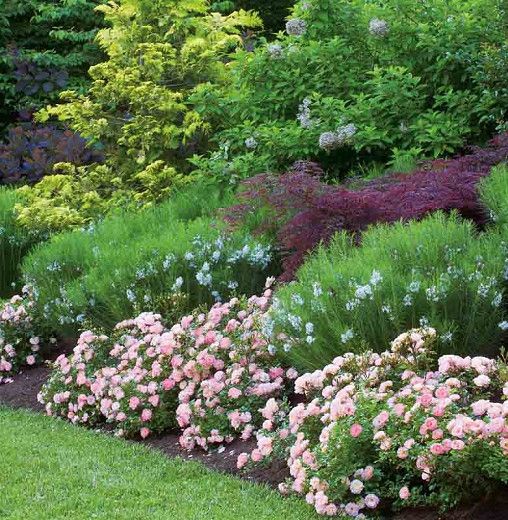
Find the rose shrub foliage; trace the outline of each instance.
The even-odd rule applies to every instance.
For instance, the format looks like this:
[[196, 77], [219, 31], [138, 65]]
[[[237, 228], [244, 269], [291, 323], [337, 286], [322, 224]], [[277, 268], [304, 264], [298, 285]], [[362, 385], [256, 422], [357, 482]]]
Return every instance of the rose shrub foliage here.
[[[45, 342], [43, 338], [39, 336], [41, 327], [33, 320], [33, 309], [36, 304], [32, 287], [24, 286], [20, 295], [13, 296], [0, 307], [0, 384], [12, 382], [12, 376], [25, 366], [32, 366], [41, 361], [40, 352]], [[50, 341], [54, 343], [54, 337]]]

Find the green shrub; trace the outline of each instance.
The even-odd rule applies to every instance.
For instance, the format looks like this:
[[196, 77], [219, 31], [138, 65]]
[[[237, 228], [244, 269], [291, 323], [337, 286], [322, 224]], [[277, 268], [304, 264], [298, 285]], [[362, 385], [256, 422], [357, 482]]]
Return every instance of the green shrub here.
[[226, 75], [225, 57], [243, 43], [241, 33], [244, 28], [258, 26], [261, 22], [256, 15], [243, 11], [225, 15], [210, 12], [207, 0], [123, 0], [98, 7], [110, 27], [99, 32], [96, 39], [107, 55], [107, 61], [90, 68], [91, 84], [86, 94], [75, 90], [62, 92], [60, 104], [40, 111], [36, 117], [43, 122], [54, 116], [92, 143], [100, 143], [105, 157], [105, 164], [80, 167], [60, 165], [61, 178], [44, 180], [33, 192], [27, 189], [20, 213], [21, 222], [28, 227], [39, 227], [42, 221], [54, 228], [62, 218], [67, 227], [75, 227], [119, 207], [148, 205], [164, 200], [172, 192], [187, 182], [185, 176], [190, 170], [186, 157], [207, 149], [207, 137], [211, 128], [194, 109], [189, 97], [200, 84], [222, 82]]
[[480, 193], [482, 199], [490, 210], [492, 219], [498, 229], [508, 238], [508, 167], [504, 164], [493, 168], [489, 176], [480, 184]]
[[26, 281], [35, 287], [39, 308], [44, 310], [43, 320], [72, 331], [84, 320], [89, 320], [96, 326], [110, 328], [120, 321], [145, 310], [159, 312], [173, 321], [198, 306], [239, 293], [252, 294], [262, 287], [272, 265], [272, 256], [269, 245], [262, 239], [254, 240], [243, 230], [231, 235], [225, 233], [221, 224], [209, 216], [214, 206], [220, 204], [220, 198], [210, 192], [206, 201], [200, 206], [206, 187], [198, 187], [154, 208], [135, 213], [118, 213], [85, 230], [77, 230], [57, 235], [28, 256], [22, 266]]
[[235, 7], [247, 10], [253, 10], [259, 13], [263, 21], [264, 33], [268, 36], [283, 30], [284, 28], [285, 20], [290, 13], [290, 11], [294, 4], [294, 0], [235, 0], [234, 3]]
[[507, 27], [504, 3], [498, 0], [431, 0], [423, 3], [412, 0], [365, 1], [361, 0], [328, 0], [317, 2], [302, 0], [296, 4], [285, 34], [273, 42], [264, 42], [252, 52], [238, 51], [230, 67], [230, 83], [221, 90], [204, 86], [193, 98], [202, 116], [221, 131], [214, 138], [218, 146], [213, 155], [193, 158], [197, 171], [229, 181], [263, 172], [286, 169], [294, 160], [307, 159], [320, 161], [335, 176], [342, 175], [357, 163], [393, 162], [409, 151], [412, 158], [433, 157], [452, 154], [470, 140], [482, 141], [495, 130], [505, 129], [508, 92], [506, 86]]
[[399, 331], [429, 325], [435, 328], [440, 335], [439, 352], [468, 355], [474, 353], [490, 354], [498, 349], [506, 314], [503, 304], [503, 294], [507, 266], [507, 247], [495, 232], [477, 236], [472, 223], [462, 221], [456, 216], [447, 217], [439, 213], [422, 221], [388, 226], [382, 225], [371, 228], [363, 235], [361, 247], [354, 246], [346, 234], [337, 234], [328, 248], [322, 247], [297, 272], [297, 281], [278, 290], [273, 316], [276, 328], [298, 339], [289, 350], [290, 344], [286, 345], [289, 358], [300, 366], [319, 367], [343, 352], [361, 352], [367, 349], [375, 350], [389, 342]]
[[[251, 10], [257, 12], [263, 21], [263, 31], [259, 30], [256, 32], [261, 32], [268, 37], [272, 37], [278, 32], [283, 30], [286, 18], [289, 14], [294, 4], [294, 0], [218, 0], [210, 2], [212, 11], [217, 11], [223, 13], [229, 13], [237, 9]], [[247, 38], [254, 35], [246, 34]]]
[[15, 205], [19, 198], [16, 191], [12, 189], [4, 187], [0, 187], [0, 297], [6, 297], [15, 293], [16, 288], [19, 289], [20, 267], [21, 260], [34, 244], [42, 239], [38, 234], [21, 229], [16, 223]]

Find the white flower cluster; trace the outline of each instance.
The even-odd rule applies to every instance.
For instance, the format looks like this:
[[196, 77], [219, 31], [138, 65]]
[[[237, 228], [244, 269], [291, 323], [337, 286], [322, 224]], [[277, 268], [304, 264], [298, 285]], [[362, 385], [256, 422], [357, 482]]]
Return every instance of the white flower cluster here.
[[385, 21], [377, 18], [373, 18], [369, 24], [369, 30], [370, 34], [376, 37], [380, 37], [381, 38], [386, 36], [389, 34], [390, 30], [389, 24]]
[[295, 36], [299, 37], [306, 33], [307, 29], [307, 24], [304, 20], [297, 18], [289, 20], [286, 24], [286, 31], [288, 35]]
[[258, 145], [258, 144], [257, 140], [253, 137], [250, 137], [245, 140], [245, 144], [246, 148], [250, 150], [254, 150]]
[[314, 125], [314, 121], [311, 118], [311, 111], [310, 107], [312, 103], [309, 98], [305, 98], [299, 106], [299, 110], [298, 112], [297, 119], [299, 122], [301, 127], [305, 129], [310, 129]]
[[[65, 287], [61, 286], [59, 288], [59, 295], [45, 303], [42, 307], [44, 318], [49, 321], [52, 320], [57, 320], [58, 323], [62, 325], [71, 324], [78, 322], [79, 324], [79, 316], [75, 310], [67, 294]], [[35, 301], [37, 301], [39, 294], [38, 288], [34, 285], [33, 288]], [[89, 303], [92, 308], [95, 304], [95, 302], [92, 298]]]
[[[154, 249], [151, 253], [151, 260], [144, 258], [140, 264], [129, 266], [128, 270], [115, 270], [109, 282], [112, 291], [136, 307], [143, 303], [148, 304], [155, 300], [160, 292], [160, 287], [169, 288], [173, 294], [184, 292], [198, 285], [204, 288], [217, 300], [221, 300], [221, 294], [228, 296], [239, 288], [242, 282], [242, 276], [247, 272], [249, 278], [265, 270], [273, 259], [270, 246], [254, 241], [248, 236], [242, 237], [235, 247], [235, 239], [229, 235], [219, 235], [211, 240], [206, 240], [198, 235], [193, 238], [188, 251], [178, 254]], [[87, 286], [83, 294], [89, 293], [88, 302], [77, 306], [67, 293], [67, 279], [61, 278], [58, 294], [49, 294], [40, 305], [44, 317], [48, 322], [55, 321], [63, 325], [80, 323], [87, 318], [87, 312], [97, 306], [95, 296]], [[60, 273], [66, 265], [55, 261], [43, 265], [44, 269], [52, 273]], [[33, 285], [34, 300], [38, 300], [39, 292], [34, 280], [27, 280]]]
[[202, 266], [200, 271], [198, 271], [196, 275], [196, 279], [200, 285], [207, 287], [211, 287], [212, 283], [212, 276], [210, 273], [210, 266], [208, 262], [204, 262], [203, 266]]
[[357, 127], [353, 124], [349, 124], [344, 126], [339, 127], [335, 132], [330, 132], [330, 131], [322, 133], [319, 138], [319, 147], [327, 151], [331, 151], [350, 143], [357, 131]]
[[343, 333], [341, 335], [341, 341], [343, 344], [347, 343], [354, 338], [354, 332], [352, 329], [348, 329]]
[[248, 244], [244, 245], [244, 247], [233, 252], [227, 261], [231, 264], [239, 262], [243, 260], [253, 267], [260, 267], [264, 269], [268, 266], [272, 259], [270, 246], [264, 246], [258, 243], [253, 247]]
[[339, 147], [337, 139], [335, 132], [328, 131], [321, 134], [319, 138], [319, 147], [327, 151], [331, 151]]
[[283, 58], [284, 54], [284, 51], [282, 45], [275, 43], [267, 45], [267, 49], [269, 54], [272, 59], [279, 59]]

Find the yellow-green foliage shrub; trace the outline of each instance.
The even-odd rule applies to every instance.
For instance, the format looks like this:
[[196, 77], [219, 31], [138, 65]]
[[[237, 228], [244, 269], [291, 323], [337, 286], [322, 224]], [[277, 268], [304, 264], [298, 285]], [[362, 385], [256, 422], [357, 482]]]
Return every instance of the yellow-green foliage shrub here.
[[62, 104], [43, 109], [37, 117], [43, 122], [55, 116], [93, 143], [100, 143], [106, 159], [105, 165], [74, 168], [68, 165], [60, 168], [63, 176], [45, 181], [33, 192], [25, 190], [20, 216], [21, 222], [29, 227], [47, 223], [52, 228], [73, 227], [110, 210], [112, 206], [145, 205], [165, 198], [170, 191], [186, 182], [184, 175], [188, 172], [187, 157], [206, 148], [207, 136], [211, 129], [187, 100], [195, 88], [204, 83], [222, 82], [225, 75], [224, 57], [242, 44], [241, 28], [260, 26], [259, 17], [244, 10], [227, 15], [210, 12], [206, 0], [122, 0], [98, 8], [104, 15], [109, 28], [99, 31], [97, 40], [109, 59], [90, 68], [91, 86], [86, 95], [70, 90], [61, 94]]

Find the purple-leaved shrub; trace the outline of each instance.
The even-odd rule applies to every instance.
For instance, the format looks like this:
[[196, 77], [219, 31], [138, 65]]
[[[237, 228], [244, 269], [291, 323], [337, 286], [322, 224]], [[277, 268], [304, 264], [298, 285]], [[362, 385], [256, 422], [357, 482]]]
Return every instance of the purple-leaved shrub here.
[[344, 230], [349, 231], [359, 240], [362, 231], [372, 224], [420, 219], [433, 212], [440, 210], [447, 212], [456, 210], [464, 217], [471, 219], [481, 227], [488, 221], [488, 214], [478, 196], [477, 185], [482, 178], [488, 175], [492, 167], [508, 159], [508, 133], [496, 137], [484, 148], [473, 147], [469, 154], [449, 160], [435, 160], [409, 174], [394, 173], [373, 181], [365, 182], [354, 188], [343, 185], [327, 185], [321, 179], [323, 172], [317, 164], [301, 161], [294, 164], [291, 170], [281, 175], [267, 173], [259, 175], [245, 181], [240, 204], [229, 209], [225, 218], [234, 225], [244, 222], [253, 214], [263, 209], [265, 217], [261, 224], [256, 223], [259, 231], [275, 233], [280, 248], [285, 254], [283, 280], [290, 281], [307, 254], [322, 242], [327, 242], [337, 231]]
[[28, 124], [9, 128], [5, 144], [0, 142], [0, 184], [10, 184], [22, 182], [33, 183], [52, 173], [55, 164], [65, 162], [77, 165], [89, 164], [102, 161], [101, 153], [87, 146], [87, 141], [76, 133], [67, 129], [62, 129], [52, 126], [41, 126]]

